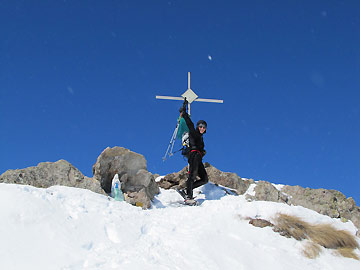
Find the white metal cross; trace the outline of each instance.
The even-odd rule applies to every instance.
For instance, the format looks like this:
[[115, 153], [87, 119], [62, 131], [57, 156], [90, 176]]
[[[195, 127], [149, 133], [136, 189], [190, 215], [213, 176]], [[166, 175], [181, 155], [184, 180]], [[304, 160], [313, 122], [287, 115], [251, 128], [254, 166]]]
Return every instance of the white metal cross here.
[[180, 96], [182, 97], [163, 96], [156, 96], [156, 99], [160, 99], [177, 100], [182, 100], [182, 101], [186, 98], [188, 102], [188, 111], [190, 115], [191, 113], [190, 108], [190, 104], [195, 101], [202, 102], [221, 103], [223, 103], [223, 100], [211, 99], [198, 98], [198, 97], [191, 88], [190, 85], [190, 72], [188, 72], [188, 89]]

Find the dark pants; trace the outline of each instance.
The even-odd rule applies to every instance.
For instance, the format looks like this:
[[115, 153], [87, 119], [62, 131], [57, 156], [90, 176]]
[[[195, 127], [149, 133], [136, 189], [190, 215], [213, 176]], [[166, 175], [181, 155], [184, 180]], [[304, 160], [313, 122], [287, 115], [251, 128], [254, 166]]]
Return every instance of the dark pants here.
[[[202, 162], [202, 155], [198, 152], [191, 152], [188, 159], [189, 165], [189, 174], [187, 182], [187, 193], [188, 197], [193, 198], [193, 189], [194, 189], [203, 185], [207, 183], [208, 181], [208, 177], [206, 171]], [[196, 180], [196, 176], [200, 176], [200, 180]]]

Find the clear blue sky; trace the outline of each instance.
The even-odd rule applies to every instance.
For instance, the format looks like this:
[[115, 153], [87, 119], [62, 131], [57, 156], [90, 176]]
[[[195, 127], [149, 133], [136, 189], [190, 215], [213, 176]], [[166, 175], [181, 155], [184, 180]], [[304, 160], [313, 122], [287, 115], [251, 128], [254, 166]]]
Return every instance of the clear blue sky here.
[[191, 71], [191, 88], [202, 98], [224, 98], [224, 104], [207, 104], [197, 103], [192, 106], [193, 120], [205, 119], [209, 125], [204, 139], [208, 153], [204, 159], [220, 170], [234, 172], [243, 177], [285, 184], [316, 188], [336, 189], [353, 198], [360, 204], [360, 113], [360, 2], [356, 0], [342, 1], [329, 0], [309, 1], [147, 1], [74, 1], [26, 1], [6, 0], [0, 2], [0, 174], [9, 169], [24, 168], [45, 161], [67, 160], [88, 176], [92, 177], [92, 166], [101, 152], [108, 146], [121, 146], [145, 155], [150, 172], [162, 174], [178, 171], [187, 165], [179, 154], [164, 163], [162, 159], [176, 123], [181, 102], [155, 100], [156, 95], [180, 96], [187, 88], [187, 72]]

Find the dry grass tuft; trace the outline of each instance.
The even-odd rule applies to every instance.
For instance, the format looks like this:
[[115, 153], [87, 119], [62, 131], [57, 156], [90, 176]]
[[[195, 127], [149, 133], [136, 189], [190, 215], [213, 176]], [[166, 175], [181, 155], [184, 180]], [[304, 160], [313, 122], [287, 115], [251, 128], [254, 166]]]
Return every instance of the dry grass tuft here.
[[307, 236], [309, 228], [309, 224], [303, 221], [299, 218], [295, 216], [292, 216], [284, 214], [278, 214], [275, 219], [275, 228], [276, 232], [278, 232], [282, 235], [289, 238], [293, 237], [297, 240], [301, 240], [309, 238]]
[[356, 260], [360, 260], [359, 256], [356, 253], [355, 255], [354, 249], [348, 248], [340, 248], [336, 250], [336, 252], [337, 254], [347, 258], [351, 258]]
[[320, 253], [320, 246], [331, 249], [336, 249], [338, 253], [345, 257], [353, 258], [359, 260], [359, 257], [354, 253], [354, 249], [359, 248], [359, 245], [354, 236], [348, 232], [343, 230], [338, 230], [328, 224], [323, 224], [313, 225], [306, 222], [297, 217], [283, 214], [278, 214], [275, 219], [275, 224], [274, 231], [278, 232], [282, 235], [290, 238], [291, 237], [300, 240], [306, 239], [310, 240], [313, 244], [307, 244], [303, 254], [309, 258], [314, 258]]
[[338, 230], [330, 225], [326, 224], [322, 224], [318, 225], [310, 225], [309, 236], [311, 240], [320, 245], [326, 248], [334, 249], [343, 248], [348, 248], [352, 249], [359, 248], [359, 246], [354, 236], [348, 232], [343, 230]]
[[321, 251], [321, 246], [311, 241], [308, 241], [304, 246], [303, 252], [304, 256], [310, 259], [314, 259], [318, 257]]

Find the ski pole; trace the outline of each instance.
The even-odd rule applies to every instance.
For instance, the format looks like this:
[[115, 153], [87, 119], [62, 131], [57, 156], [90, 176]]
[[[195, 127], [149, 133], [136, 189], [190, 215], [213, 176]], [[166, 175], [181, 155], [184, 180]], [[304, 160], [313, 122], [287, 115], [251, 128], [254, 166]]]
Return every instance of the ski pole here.
[[[163, 161], [165, 161], [167, 157], [168, 154], [169, 157], [173, 155], [172, 152], [174, 145], [177, 133], [179, 126], [179, 125], [183, 112], [182, 113], [181, 111], [180, 116], [177, 122], [177, 125], [172, 136], [169, 144], [165, 154], [163, 158]], [[170, 149], [170, 153], [169, 151]]]

